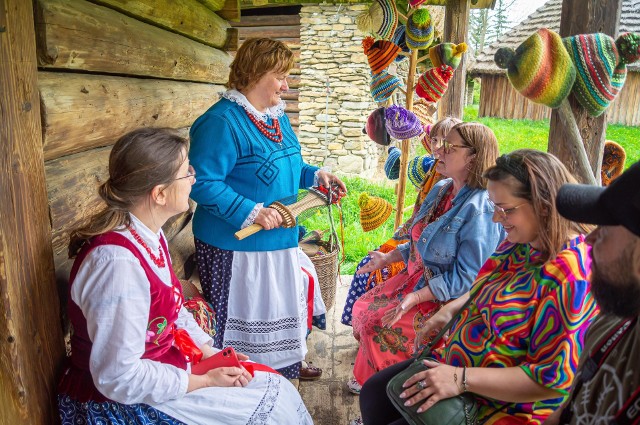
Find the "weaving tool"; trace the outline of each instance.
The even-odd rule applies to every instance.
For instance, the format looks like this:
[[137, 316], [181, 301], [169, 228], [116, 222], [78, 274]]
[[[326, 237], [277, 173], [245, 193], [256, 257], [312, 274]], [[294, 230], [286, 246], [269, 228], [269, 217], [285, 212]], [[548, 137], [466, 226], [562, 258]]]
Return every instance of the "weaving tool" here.
[[[276, 201], [269, 205], [269, 208], [273, 208], [282, 216], [283, 220], [281, 227], [290, 228], [296, 226], [296, 218], [302, 213], [315, 208], [326, 206], [337, 203], [344, 195], [339, 186], [333, 183], [329, 189], [322, 186], [317, 186], [309, 189], [306, 195], [298, 201], [288, 206]], [[255, 223], [240, 230], [234, 234], [237, 240], [241, 240], [264, 229], [260, 224]]]

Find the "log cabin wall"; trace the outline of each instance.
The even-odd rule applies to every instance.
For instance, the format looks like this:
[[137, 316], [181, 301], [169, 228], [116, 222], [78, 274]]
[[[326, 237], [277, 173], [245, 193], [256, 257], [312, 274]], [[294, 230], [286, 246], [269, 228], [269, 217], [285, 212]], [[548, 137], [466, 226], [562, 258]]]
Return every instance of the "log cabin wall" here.
[[300, 63], [300, 6], [291, 6], [287, 7], [274, 7], [243, 10], [240, 22], [231, 22], [232, 27], [236, 28], [238, 32], [238, 47], [248, 38], [257, 37], [267, 37], [282, 41], [293, 51], [295, 58], [295, 64], [290, 73], [288, 80], [290, 90], [281, 96], [286, 102], [286, 111], [296, 135], [299, 131], [299, 108], [298, 104], [301, 72]]
[[[43, 145], [55, 264], [60, 283], [66, 283], [70, 263], [66, 254], [69, 230], [102, 205], [96, 190], [107, 177], [107, 160], [112, 145], [123, 134], [143, 126], [168, 127], [178, 129], [186, 137], [191, 123], [217, 100], [227, 78], [231, 58], [224, 50], [233, 34], [227, 21], [215, 12], [225, 7], [224, 1], [206, 0], [34, 0], [34, 13], [39, 71], [38, 80], [42, 110]], [[183, 278], [192, 271], [184, 265], [193, 250], [189, 211], [165, 226], [176, 273]]]
[[[551, 109], [547, 107], [530, 101], [516, 91], [509, 82], [506, 76], [499, 74], [480, 74], [481, 82], [480, 101], [478, 117], [493, 117], [511, 119], [522, 119], [535, 120], [550, 119]], [[624, 87], [607, 111], [609, 124], [620, 124], [630, 126], [640, 126], [640, 72], [629, 72]]]

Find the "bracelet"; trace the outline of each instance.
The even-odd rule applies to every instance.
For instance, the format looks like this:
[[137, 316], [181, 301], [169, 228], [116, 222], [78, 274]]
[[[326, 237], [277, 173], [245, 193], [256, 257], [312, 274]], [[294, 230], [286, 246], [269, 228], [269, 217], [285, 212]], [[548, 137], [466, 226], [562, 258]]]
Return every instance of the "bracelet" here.
[[[460, 385], [459, 387], [458, 383], [457, 368], [458, 370], [457, 366], [454, 370], [453, 376], [454, 382], [459, 391], [460, 389], [461, 391]], [[462, 390], [461, 392], [463, 392]]]
[[418, 291], [415, 292], [415, 293], [418, 299], [418, 304], [420, 304], [422, 302], [421, 299], [420, 295]]
[[467, 392], [468, 390], [467, 378], [466, 373], [466, 371], [467, 369], [465, 365], [463, 368], [462, 378], [462, 382], [463, 392]]

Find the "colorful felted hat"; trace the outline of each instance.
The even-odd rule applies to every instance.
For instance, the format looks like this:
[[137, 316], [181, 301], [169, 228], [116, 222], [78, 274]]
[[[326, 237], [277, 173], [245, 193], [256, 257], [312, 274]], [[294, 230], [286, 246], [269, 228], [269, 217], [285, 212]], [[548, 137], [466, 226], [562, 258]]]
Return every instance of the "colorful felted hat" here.
[[612, 85], [620, 90], [621, 90], [626, 79], [627, 71], [626, 66], [639, 60], [640, 60], [640, 34], [636, 33], [625, 33], [616, 38], [616, 45], [620, 59], [618, 65], [617, 65], [612, 78]]
[[624, 169], [626, 158], [626, 153], [623, 147], [614, 141], [606, 140], [605, 142], [601, 172], [601, 180], [603, 186], [607, 186], [624, 171]]
[[421, 98], [417, 98], [413, 104], [413, 113], [416, 115], [423, 126], [434, 123], [433, 116], [437, 109], [434, 105]]
[[466, 52], [468, 48], [467, 44], [463, 42], [459, 44], [449, 43], [441, 43], [429, 49], [429, 56], [434, 67], [439, 67], [443, 65], [447, 65], [453, 68], [454, 70], [458, 68], [462, 58], [462, 55]]
[[[400, 48], [402, 52], [410, 53], [409, 47], [407, 46], [405, 36], [406, 32], [406, 28], [404, 24], [399, 23], [391, 40]], [[407, 57], [403, 55], [398, 55], [394, 61], [399, 62]]]
[[424, 49], [430, 46], [434, 38], [434, 30], [431, 19], [431, 15], [427, 9], [418, 9], [407, 19], [406, 34], [405, 39], [408, 47], [415, 50]]
[[371, 70], [375, 75], [386, 69], [395, 59], [400, 51], [400, 47], [390, 41], [384, 40], [375, 40], [371, 37], [364, 37], [362, 44], [363, 48], [368, 60]]
[[430, 102], [436, 103], [442, 96], [447, 89], [449, 80], [452, 78], [454, 70], [448, 65], [444, 65], [436, 68], [431, 68], [419, 77], [415, 90], [418, 96]]
[[410, 139], [419, 135], [423, 132], [422, 124], [414, 113], [400, 106], [392, 105], [385, 109], [385, 125], [387, 130], [391, 136], [399, 140]]
[[381, 107], [373, 111], [369, 116], [363, 129], [363, 133], [368, 135], [370, 139], [379, 144], [385, 146], [389, 146], [391, 139], [385, 125], [385, 108]]
[[419, 188], [423, 181], [427, 173], [431, 168], [435, 160], [432, 156], [428, 155], [423, 155], [421, 156], [417, 156], [410, 160], [408, 166], [408, 175], [409, 179], [413, 185], [417, 188]]
[[386, 71], [383, 71], [377, 74], [372, 73], [372, 77], [370, 85], [370, 91], [373, 98], [376, 102], [385, 102], [401, 84], [400, 80], [395, 76], [390, 74]]
[[559, 35], [548, 29], [542, 28], [525, 40], [515, 51], [509, 48], [500, 48], [496, 53], [494, 59], [498, 67], [507, 69], [507, 75], [514, 88], [530, 100], [554, 108], [559, 107], [561, 102], [567, 97], [576, 78], [576, 70], [570, 57]]
[[389, 180], [394, 180], [399, 178], [400, 163], [401, 149], [392, 146], [388, 148], [388, 156], [385, 162], [384, 167], [385, 174]]
[[398, 15], [395, 0], [374, 0], [369, 9], [356, 18], [356, 22], [358, 29], [365, 33], [373, 33], [382, 39], [389, 40], [394, 34], [398, 21]]
[[359, 198], [358, 203], [360, 210], [360, 222], [363, 229], [366, 232], [373, 230], [379, 227], [390, 217], [392, 210], [392, 205], [387, 201], [382, 198], [368, 195], [367, 193], [362, 193]]

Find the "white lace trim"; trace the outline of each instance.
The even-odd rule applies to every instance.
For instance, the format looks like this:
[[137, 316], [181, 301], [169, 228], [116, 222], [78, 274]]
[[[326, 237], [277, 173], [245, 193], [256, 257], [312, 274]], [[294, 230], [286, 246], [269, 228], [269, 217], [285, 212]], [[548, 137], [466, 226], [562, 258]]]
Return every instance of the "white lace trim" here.
[[249, 226], [250, 225], [254, 224], [256, 218], [260, 210], [264, 207], [264, 203], [257, 203], [252, 210], [241, 226], [241, 230]]
[[267, 112], [263, 113], [257, 110], [248, 100], [244, 94], [234, 89], [230, 89], [221, 95], [225, 98], [242, 106], [246, 111], [259, 120], [266, 122], [268, 118], [276, 119], [284, 115], [286, 104], [282, 99], [279, 104], [273, 107], [268, 108]]

